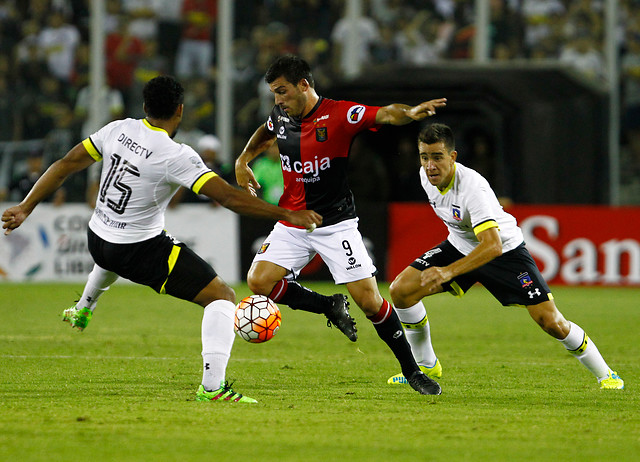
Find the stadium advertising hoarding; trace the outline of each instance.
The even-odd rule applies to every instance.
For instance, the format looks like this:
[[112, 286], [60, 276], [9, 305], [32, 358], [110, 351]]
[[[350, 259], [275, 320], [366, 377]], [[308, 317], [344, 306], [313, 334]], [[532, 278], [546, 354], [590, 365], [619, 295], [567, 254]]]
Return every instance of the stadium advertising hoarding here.
[[[93, 211], [84, 204], [68, 204], [57, 208], [49, 204], [40, 204], [22, 226], [8, 236], [0, 236], [0, 281], [51, 281], [84, 282], [94, 264], [87, 248], [86, 227]], [[166, 212], [165, 229], [177, 239], [187, 244], [212, 265], [225, 281], [232, 283], [240, 281], [238, 221], [237, 215], [224, 208], [193, 204], [182, 204]], [[11, 204], [0, 204], [2, 211]]]
[[[505, 209], [515, 217], [523, 231], [527, 246], [540, 268], [544, 276], [550, 284], [571, 285], [640, 286], [640, 207], [570, 206], [561, 205], [545, 206], [518, 205]], [[425, 203], [395, 203], [389, 207], [389, 239], [387, 265], [387, 279], [391, 280], [414, 259], [422, 253], [446, 238], [446, 228]]]

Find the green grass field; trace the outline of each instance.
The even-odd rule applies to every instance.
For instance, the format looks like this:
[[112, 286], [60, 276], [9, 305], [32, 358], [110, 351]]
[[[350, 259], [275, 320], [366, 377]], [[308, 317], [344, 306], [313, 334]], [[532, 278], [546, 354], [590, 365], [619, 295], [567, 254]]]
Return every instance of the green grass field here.
[[[0, 329], [0, 460], [5, 461], [304, 461], [374, 461], [405, 460], [468, 461], [536, 460], [545, 461], [640, 460], [640, 402], [637, 384], [640, 380], [640, 289], [555, 288], [554, 295], [563, 314], [585, 328], [611, 366], [627, 381], [624, 391], [600, 391], [594, 378], [554, 340], [542, 332], [522, 309], [501, 307], [479, 286], [461, 300], [443, 294], [427, 300], [435, 349], [443, 365], [442, 396], [420, 396], [408, 387], [386, 385], [387, 377], [398, 372], [395, 360], [357, 307], [351, 309], [358, 322], [360, 338], [355, 345], [324, 323], [324, 318], [282, 307], [283, 325], [274, 340], [264, 344], [248, 344], [237, 337], [227, 373], [237, 390], [260, 401], [258, 405], [195, 402], [194, 395], [201, 378], [200, 308], [138, 286], [118, 283], [103, 298], [88, 329], [80, 334], [61, 321], [60, 314], [82, 289], [81, 285], [0, 284], [2, 322]], [[332, 284], [309, 284], [326, 294], [337, 290]], [[245, 286], [238, 286], [238, 297], [250, 294]], [[380, 284], [385, 297], [388, 288]]]

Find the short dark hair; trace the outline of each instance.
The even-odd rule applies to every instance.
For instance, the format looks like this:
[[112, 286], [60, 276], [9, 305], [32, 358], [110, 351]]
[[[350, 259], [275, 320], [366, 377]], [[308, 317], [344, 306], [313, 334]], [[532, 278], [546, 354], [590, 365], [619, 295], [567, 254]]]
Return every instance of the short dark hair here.
[[432, 144], [440, 142], [444, 142], [445, 148], [450, 152], [455, 150], [455, 142], [452, 130], [449, 126], [441, 123], [433, 123], [424, 127], [419, 134], [418, 141], [427, 144]]
[[278, 78], [282, 76], [289, 82], [296, 86], [302, 79], [306, 79], [311, 87], [315, 86], [310, 66], [304, 59], [294, 55], [284, 55], [276, 59], [269, 67], [265, 75], [265, 80], [269, 85]]
[[178, 108], [184, 102], [184, 88], [176, 79], [170, 76], [158, 76], [148, 81], [143, 88], [143, 99], [147, 115], [153, 118], [164, 120], [168, 120], [172, 118]]

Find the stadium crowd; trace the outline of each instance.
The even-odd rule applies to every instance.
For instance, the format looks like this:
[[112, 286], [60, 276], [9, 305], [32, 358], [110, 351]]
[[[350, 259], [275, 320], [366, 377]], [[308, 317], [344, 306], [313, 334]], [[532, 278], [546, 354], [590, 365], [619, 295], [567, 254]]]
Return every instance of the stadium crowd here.
[[[89, 134], [89, 0], [0, 0], [0, 146], [5, 157], [8, 146], [15, 151], [11, 162], [0, 163], [5, 176], [0, 175], [0, 198], [20, 199], [34, 171], [43, 168]], [[107, 85], [100, 95], [103, 118], [101, 124], [122, 117], [143, 117], [140, 95], [143, 83], [160, 74], [173, 74], [185, 83], [185, 117], [176, 140], [198, 148], [201, 138], [215, 133], [216, 38], [217, 0], [106, 0], [105, 49]], [[336, 79], [343, 77], [349, 64], [343, 51], [353, 25], [345, 19], [345, 0], [236, 0], [233, 51], [234, 67], [234, 153], [238, 153], [254, 127], [268, 116], [274, 100], [263, 80], [264, 71], [277, 56], [293, 52], [310, 62], [318, 88], [326, 88]], [[604, 84], [604, 0], [491, 0], [490, 57], [495, 60], [552, 60], [566, 63], [600, 84]], [[474, 0], [363, 0], [364, 14], [357, 23], [360, 68], [398, 64], [420, 66], [444, 60], [472, 59], [474, 28]], [[620, 57], [622, 183], [631, 202], [640, 203], [640, 0], [620, 0], [621, 11], [617, 34]], [[368, 159], [380, 180], [370, 197], [376, 200], [403, 200], [386, 184], [399, 179], [377, 159]], [[80, 181], [67, 186], [66, 197], [56, 197], [56, 202], [85, 200], [86, 182]], [[222, 174], [229, 175], [231, 167], [215, 160], [211, 160]], [[371, 181], [362, 181], [362, 188], [370, 187]]]

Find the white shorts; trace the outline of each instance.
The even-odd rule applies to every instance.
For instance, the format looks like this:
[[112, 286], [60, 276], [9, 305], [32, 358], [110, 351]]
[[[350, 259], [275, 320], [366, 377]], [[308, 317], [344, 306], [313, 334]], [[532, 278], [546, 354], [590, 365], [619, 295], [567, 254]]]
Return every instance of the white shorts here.
[[276, 224], [261, 246], [253, 261], [268, 261], [276, 264], [288, 270], [290, 277], [296, 278], [300, 272], [313, 258], [315, 254], [319, 254], [329, 269], [336, 284], [343, 284], [368, 278], [375, 275], [377, 271], [369, 255], [358, 229], [358, 219], [354, 218], [330, 226], [318, 228], [311, 233], [307, 233], [305, 229], [300, 229], [286, 226], [280, 223]]

